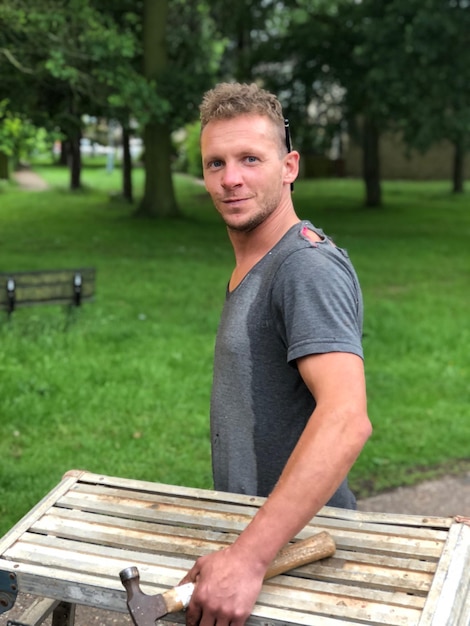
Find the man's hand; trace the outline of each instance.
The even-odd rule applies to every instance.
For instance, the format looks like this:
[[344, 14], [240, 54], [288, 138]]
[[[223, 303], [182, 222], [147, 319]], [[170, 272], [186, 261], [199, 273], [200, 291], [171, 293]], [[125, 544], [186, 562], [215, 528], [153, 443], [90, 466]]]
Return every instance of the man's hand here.
[[196, 582], [194, 592], [186, 614], [186, 626], [243, 626], [251, 613], [262, 586], [264, 577], [267, 567], [253, 560], [253, 554], [248, 554], [238, 547], [236, 543], [227, 548], [199, 558], [185, 577], [182, 582]]

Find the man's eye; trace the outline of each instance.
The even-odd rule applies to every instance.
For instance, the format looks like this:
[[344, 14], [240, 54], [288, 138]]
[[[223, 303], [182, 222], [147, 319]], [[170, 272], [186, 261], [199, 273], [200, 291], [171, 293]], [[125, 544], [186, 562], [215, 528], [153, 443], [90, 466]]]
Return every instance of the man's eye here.
[[258, 161], [257, 157], [253, 156], [247, 156], [246, 159], [246, 161], [250, 163], [254, 163]]
[[215, 160], [209, 163], [209, 168], [218, 168], [222, 166], [222, 161], [220, 160]]

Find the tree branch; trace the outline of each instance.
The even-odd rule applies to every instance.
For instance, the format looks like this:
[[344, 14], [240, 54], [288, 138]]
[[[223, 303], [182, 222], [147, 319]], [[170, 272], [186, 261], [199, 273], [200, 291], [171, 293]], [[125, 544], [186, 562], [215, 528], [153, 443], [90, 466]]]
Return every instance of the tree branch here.
[[7, 59], [15, 68], [24, 73], [29, 74], [33, 74], [33, 70], [23, 66], [9, 50], [5, 48], [0, 48], [0, 54], [3, 54]]

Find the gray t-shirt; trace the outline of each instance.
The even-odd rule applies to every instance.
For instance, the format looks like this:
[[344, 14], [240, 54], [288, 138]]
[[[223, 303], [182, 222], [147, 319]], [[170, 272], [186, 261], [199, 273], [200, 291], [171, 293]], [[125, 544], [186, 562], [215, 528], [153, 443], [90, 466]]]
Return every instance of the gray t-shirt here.
[[[232, 292], [227, 292], [216, 340], [211, 408], [211, 435], [214, 488], [221, 491], [266, 496], [272, 491], [315, 406], [315, 401], [296, 368], [296, 359], [306, 355], [331, 352], [349, 352], [363, 357], [361, 344], [363, 309], [360, 287], [347, 253], [334, 245], [324, 233], [307, 222], [300, 222], [292, 227], [286, 234], [252, 269]], [[328, 504], [345, 508], [355, 508], [355, 499], [345, 481]], [[322, 237], [322, 241], [314, 244], [302, 231], [309, 227]]]

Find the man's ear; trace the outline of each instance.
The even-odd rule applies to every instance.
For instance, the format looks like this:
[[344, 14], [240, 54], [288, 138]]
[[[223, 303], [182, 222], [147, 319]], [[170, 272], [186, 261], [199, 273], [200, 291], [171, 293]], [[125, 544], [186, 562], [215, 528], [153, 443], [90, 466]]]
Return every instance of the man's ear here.
[[300, 155], [298, 151], [293, 150], [287, 154], [284, 158], [284, 182], [291, 184], [295, 181], [298, 176], [299, 172], [299, 167]]

